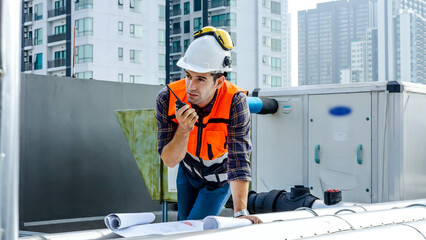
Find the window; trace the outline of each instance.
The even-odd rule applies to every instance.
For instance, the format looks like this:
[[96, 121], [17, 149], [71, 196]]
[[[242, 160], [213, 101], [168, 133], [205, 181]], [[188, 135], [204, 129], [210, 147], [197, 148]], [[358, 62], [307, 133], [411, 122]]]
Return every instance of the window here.
[[142, 26], [140, 25], [130, 24], [130, 37], [141, 38], [142, 36]]
[[201, 9], [201, 0], [194, 0], [194, 12], [202, 10]]
[[165, 69], [166, 60], [165, 59], [165, 54], [159, 54], [158, 57], [158, 70], [164, 71]]
[[118, 0], [118, 8], [123, 9], [123, 1], [125, 0]]
[[165, 6], [163, 5], [158, 5], [158, 9], [159, 21], [165, 21]]
[[76, 37], [83, 36], [92, 36], [93, 34], [93, 18], [82, 18], [84, 19], [79, 19], [75, 20], [76, 32]]
[[194, 23], [193, 25], [194, 29], [192, 30], [197, 31], [201, 29], [201, 17], [197, 18], [194, 18]]
[[141, 12], [142, 8], [142, 0], [130, 0], [130, 10], [136, 12]]
[[62, 51], [56, 51], [54, 55], [54, 58], [55, 60], [60, 59], [65, 59], [66, 57], [66, 51], [64, 50]]
[[34, 5], [34, 19], [35, 21], [43, 19], [43, 3], [39, 3], [39, 4]]
[[227, 26], [236, 26], [236, 14], [234, 13], [226, 13], [228, 14], [224, 14], [213, 16], [212, 17], [212, 26], [216, 27]]
[[65, 0], [57, 0], [59, 1], [55, 1], [54, 6], [55, 4], [55, 9], [62, 8], [60, 7], [65, 7]]
[[75, 3], [75, 10], [88, 9], [90, 8], [91, 10], [93, 7], [93, 0], [76, 0]]
[[93, 45], [91, 44], [87, 44], [85, 45], [77, 46], [76, 49], [75, 55], [76, 59], [76, 63], [82, 63], [89, 62], [93, 62]]
[[273, 57], [271, 59], [271, 70], [278, 71], [282, 70], [281, 69], [281, 58], [277, 58]]
[[134, 83], [142, 83], [142, 76], [138, 75], [130, 75], [129, 78], [129, 82]]
[[41, 28], [34, 30], [34, 36], [35, 34], [34, 41], [34, 45], [39, 45], [43, 43], [43, 29]]
[[281, 31], [281, 21], [277, 20], [271, 20], [271, 32], [278, 33], [282, 32]]
[[184, 15], [186, 15], [190, 13], [190, 2], [185, 2], [184, 5]]
[[158, 32], [158, 42], [159, 46], [165, 46], [165, 30], [159, 29]]
[[172, 51], [170, 52], [174, 53], [181, 52], [181, 47], [179, 39], [178, 41], [174, 41], [172, 44]]
[[165, 85], [166, 83], [165, 78], [159, 78], [158, 81], [159, 85]]
[[66, 25], [59, 25], [61, 26], [56, 26], [54, 29], [54, 35], [65, 34], [66, 32]]
[[119, 35], [123, 35], [123, 23], [124, 22], [120, 21], [118, 23], [118, 31]]
[[231, 51], [232, 66], [237, 66], [237, 53], [235, 51]]
[[280, 52], [281, 52], [281, 39], [271, 39], [271, 51]]
[[142, 51], [140, 50], [130, 50], [130, 62], [133, 63], [142, 63]]
[[272, 76], [271, 79], [271, 87], [281, 87], [281, 77], [276, 76]]
[[189, 21], [185, 21], [184, 24], [184, 33], [189, 33], [190, 31], [190, 21], [188, 20]]
[[173, 34], [179, 34], [181, 33], [180, 22], [177, 22], [173, 23], [172, 35]]
[[281, 14], [281, 4], [280, 2], [272, 1], [270, 2], [271, 6], [271, 13], [274, 14]]
[[118, 59], [119, 61], [123, 61], [123, 48], [119, 47], [118, 50]]
[[118, 82], [123, 82], [123, 75], [124, 74], [120, 73], [118, 75]]
[[43, 60], [42, 53], [37, 53], [35, 57], [34, 70], [37, 70], [42, 69], [42, 62]]
[[79, 72], [75, 74], [76, 78], [85, 79], [93, 79], [93, 71], [86, 71], [84, 72]]
[[184, 51], [185, 53], [190, 44], [190, 39], [185, 39], [184, 42]]
[[232, 83], [237, 84], [237, 73], [235, 72], [228, 72], [226, 79], [227, 80], [231, 82]]

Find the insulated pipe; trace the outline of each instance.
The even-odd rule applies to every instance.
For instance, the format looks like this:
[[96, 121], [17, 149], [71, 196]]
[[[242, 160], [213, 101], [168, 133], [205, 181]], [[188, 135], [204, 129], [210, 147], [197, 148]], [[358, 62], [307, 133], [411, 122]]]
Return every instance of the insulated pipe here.
[[248, 101], [250, 113], [261, 114], [272, 114], [277, 112], [278, 108], [278, 102], [274, 99], [272, 99], [264, 97], [248, 97]]
[[[370, 212], [356, 213], [350, 213], [313, 217], [291, 220], [282, 221], [278, 219], [272, 222], [241, 227], [220, 229], [206, 231], [187, 233], [164, 236], [160, 239], [229, 239], [263, 239], [266, 235], [268, 239], [298, 239], [319, 236], [328, 237], [340, 232], [347, 232], [347, 234], [357, 234], [358, 230], [374, 228], [380, 226], [397, 226], [396, 224], [411, 222], [422, 221], [419, 227], [426, 228], [426, 222], [424, 221], [426, 214], [426, 207], [419, 206], [396, 209], [390, 209]], [[158, 239], [158, 235], [152, 238], [147, 237], [143, 239]], [[361, 239], [351, 237], [345, 239]], [[388, 239], [383, 236], [378, 239]]]

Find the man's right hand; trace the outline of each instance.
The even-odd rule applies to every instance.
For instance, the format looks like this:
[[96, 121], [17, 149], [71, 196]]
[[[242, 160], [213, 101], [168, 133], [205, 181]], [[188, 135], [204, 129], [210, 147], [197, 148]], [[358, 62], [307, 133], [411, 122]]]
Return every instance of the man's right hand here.
[[186, 104], [178, 110], [177, 109], [175, 114], [176, 118], [179, 123], [179, 129], [185, 132], [189, 132], [193, 130], [195, 124], [199, 117], [198, 116], [195, 110], [196, 109], [191, 108]]

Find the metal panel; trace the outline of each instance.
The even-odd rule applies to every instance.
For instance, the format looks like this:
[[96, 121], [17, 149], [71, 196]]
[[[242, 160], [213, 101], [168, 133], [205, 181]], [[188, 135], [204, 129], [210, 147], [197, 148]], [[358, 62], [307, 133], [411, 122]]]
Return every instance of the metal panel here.
[[279, 108], [278, 112], [272, 115], [258, 115], [256, 128], [257, 130], [257, 176], [257, 192], [268, 191], [274, 189], [285, 189], [289, 190], [292, 186], [304, 183], [303, 175], [303, 136], [304, 132], [303, 115], [303, 96], [290, 96], [288, 97], [272, 97], [279, 102]]
[[102, 216], [112, 212], [135, 212], [160, 210], [161, 206], [158, 202], [152, 201], [115, 115], [114, 111], [120, 109], [131, 109], [154, 108], [156, 96], [161, 87], [152, 85], [132, 84], [68, 78], [24, 74], [22, 84], [21, 126], [21, 144], [20, 213], [21, 227], [30, 222], [63, 219]]
[[361, 202], [371, 202], [371, 93], [366, 93], [311, 95], [309, 97], [309, 157], [308, 161], [309, 167], [309, 185], [314, 196], [322, 196], [325, 190], [335, 188], [342, 191], [344, 201]]
[[425, 109], [426, 95], [412, 92], [406, 92], [404, 95], [402, 112], [403, 118], [403, 153], [402, 180], [402, 199], [414, 199], [426, 196], [426, 163], [425, 159], [426, 153], [425, 141], [424, 141], [426, 134], [426, 114]]

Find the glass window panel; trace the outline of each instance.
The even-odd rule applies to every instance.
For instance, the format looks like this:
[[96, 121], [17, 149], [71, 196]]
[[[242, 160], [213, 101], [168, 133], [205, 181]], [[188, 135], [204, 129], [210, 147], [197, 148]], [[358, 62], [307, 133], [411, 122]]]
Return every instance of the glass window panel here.
[[186, 15], [190, 13], [190, 2], [185, 2], [184, 5], [184, 15]]

